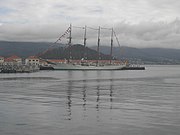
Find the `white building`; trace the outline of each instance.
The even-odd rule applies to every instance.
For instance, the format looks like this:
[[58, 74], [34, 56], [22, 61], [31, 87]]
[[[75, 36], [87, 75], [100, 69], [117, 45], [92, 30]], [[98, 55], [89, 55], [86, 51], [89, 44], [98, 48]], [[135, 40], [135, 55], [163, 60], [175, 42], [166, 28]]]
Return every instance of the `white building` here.
[[40, 62], [39, 58], [38, 58], [35, 56], [28, 56], [30, 57], [26, 58], [25, 63], [27, 65], [34, 65], [39, 66]]
[[7, 65], [13, 65], [22, 64], [22, 58], [19, 57], [15, 55], [12, 56], [5, 59], [4, 60], [4, 64]]
[[0, 64], [4, 63], [4, 57], [0, 56]]

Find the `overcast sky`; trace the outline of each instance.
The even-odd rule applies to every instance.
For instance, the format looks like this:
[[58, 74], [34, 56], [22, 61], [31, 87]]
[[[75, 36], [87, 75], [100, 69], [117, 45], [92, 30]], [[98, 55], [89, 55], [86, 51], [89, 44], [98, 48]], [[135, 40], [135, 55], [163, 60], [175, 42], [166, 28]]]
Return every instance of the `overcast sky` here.
[[[42, 41], [44, 42], [49, 41], [53, 42], [66, 30], [70, 23], [75, 26], [82, 26], [86, 25], [97, 28], [98, 26], [107, 27], [114, 27], [118, 37], [121, 44], [122, 45], [134, 47], [153, 47], [176, 48], [180, 48], [180, 7], [180, 0], [26, 0], [0, 0], [0, 40], [13, 41]], [[95, 43], [97, 35], [96, 31], [88, 30], [87, 39], [88, 37], [89, 44]], [[101, 44], [109, 44], [108, 40], [110, 35], [110, 31], [106, 30], [102, 30], [101, 36], [102, 40]], [[83, 30], [73, 28], [73, 35], [74, 39], [72, 43], [79, 42], [77, 38], [83, 36]]]

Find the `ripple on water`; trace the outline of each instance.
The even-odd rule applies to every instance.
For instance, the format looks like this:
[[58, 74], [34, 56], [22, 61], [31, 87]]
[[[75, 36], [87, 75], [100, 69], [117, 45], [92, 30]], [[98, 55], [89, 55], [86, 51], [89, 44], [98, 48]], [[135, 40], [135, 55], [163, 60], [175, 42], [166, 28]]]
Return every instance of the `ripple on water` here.
[[34, 134], [43, 135], [53, 134], [56, 135], [60, 134], [64, 135], [69, 134], [73, 135], [78, 134], [93, 135], [91, 134], [107, 135], [111, 134], [115, 135], [124, 134], [132, 135], [136, 134], [141, 135], [147, 134], [148, 135], [156, 134], [171, 135], [179, 135], [180, 131], [179, 127], [180, 123], [180, 86], [180, 82], [178, 73], [170, 73], [166, 74], [166, 68], [163, 70], [153, 67], [141, 72], [137, 71], [109, 72], [76, 72], [74, 71], [70, 72], [66, 71], [60, 72], [57, 71], [43, 72], [28, 74], [28, 76], [19, 74], [13, 75], [2, 75], [0, 79], [0, 130], [3, 135], [8, 135], [12, 134], [17, 135], [21, 134], [34, 135]]

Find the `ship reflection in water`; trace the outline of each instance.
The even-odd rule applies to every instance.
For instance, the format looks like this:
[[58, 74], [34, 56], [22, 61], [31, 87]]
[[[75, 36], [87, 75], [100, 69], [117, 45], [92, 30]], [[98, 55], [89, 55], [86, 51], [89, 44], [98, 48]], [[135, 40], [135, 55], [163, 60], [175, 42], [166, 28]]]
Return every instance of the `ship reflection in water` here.
[[0, 133], [3, 135], [32, 135], [36, 134], [41, 135], [60, 135], [123, 135], [125, 134], [132, 135], [136, 134], [141, 135], [150, 135], [154, 134], [163, 135], [179, 135], [180, 131], [180, 90], [180, 77], [179, 66], [173, 66], [161, 67], [153, 66], [144, 71], [49, 71], [45, 71], [29, 74], [2, 74], [0, 78]]
[[[86, 113], [86, 109], [87, 103], [85, 102], [89, 102], [87, 100], [87, 86], [89, 81], [92, 82], [96, 81], [97, 82], [97, 86], [94, 86], [92, 92], [93, 90], [96, 95], [93, 95], [95, 99], [96, 102], [94, 102], [94, 108], [96, 108], [97, 114], [96, 119], [97, 117], [97, 121], [99, 117], [98, 111], [99, 113], [101, 100], [100, 98], [101, 94], [100, 91], [102, 90], [103, 92], [103, 89], [101, 89], [102, 86], [100, 85], [101, 79], [101, 72], [98, 71], [97, 74], [97, 79], [93, 80], [95, 79], [90, 80], [86, 80], [87, 78], [87, 72], [85, 71], [82, 72], [84, 80], [73, 80], [74, 76], [73, 75], [73, 71], [68, 71], [68, 76], [69, 80], [67, 82], [67, 99], [66, 106], [68, 119], [67, 117], [66, 120], [71, 120], [72, 118], [72, 110], [71, 108], [73, 104], [72, 103], [73, 96], [72, 95], [73, 92], [76, 87], [76, 83], [78, 82], [82, 83], [80, 84], [82, 85], [77, 87], [80, 88], [79, 91], [79, 93], [82, 86], [82, 101], [79, 102], [82, 102], [78, 105], [82, 105], [83, 113], [82, 117], [88, 117]], [[109, 97], [110, 107], [108, 108], [112, 109], [113, 95], [113, 79], [109, 79], [108, 81], [110, 81], [109, 89], [105, 90], [107, 98], [108, 99]], [[114, 71], [110, 72], [112, 77], [113, 72]], [[106, 103], [106, 105], [108, 101], [107, 99]], [[93, 106], [92, 107], [93, 109]]]

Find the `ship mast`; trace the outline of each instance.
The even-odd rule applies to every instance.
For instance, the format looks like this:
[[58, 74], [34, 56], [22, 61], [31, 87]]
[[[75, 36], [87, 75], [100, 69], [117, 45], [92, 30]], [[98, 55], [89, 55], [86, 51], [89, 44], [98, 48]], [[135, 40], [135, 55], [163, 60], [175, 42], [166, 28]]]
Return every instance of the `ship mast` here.
[[85, 24], [84, 30], [85, 28], [84, 35], [84, 54], [83, 55], [85, 56], [83, 56], [85, 60], [86, 56], [86, 43], [87, 37], [86, 39], [87, 30], [87, 26]]
[[98, 66], [100, 55], [100, 29], [101, 29], [99, 25], [98, 32], [98, 44], [97, 49], [98, 55], [97, 64]]
[[69, 48], [69, 57], [68, 62], [70, 62], [71, 57], [72, 59], [71, 53], [72, 39], [72, 25], [70, 23], [69, 32], [69, 40], [68, 44]]
[[113, 55], [112, 57], [113, 49], [113, 34], [114, 32], [112, 27], [111, 40], [111, 44], [110, 57], [111, 57], [110, 60], [110, 64], [112, 64], [112, 61], [113, 57], [112, 59]]

